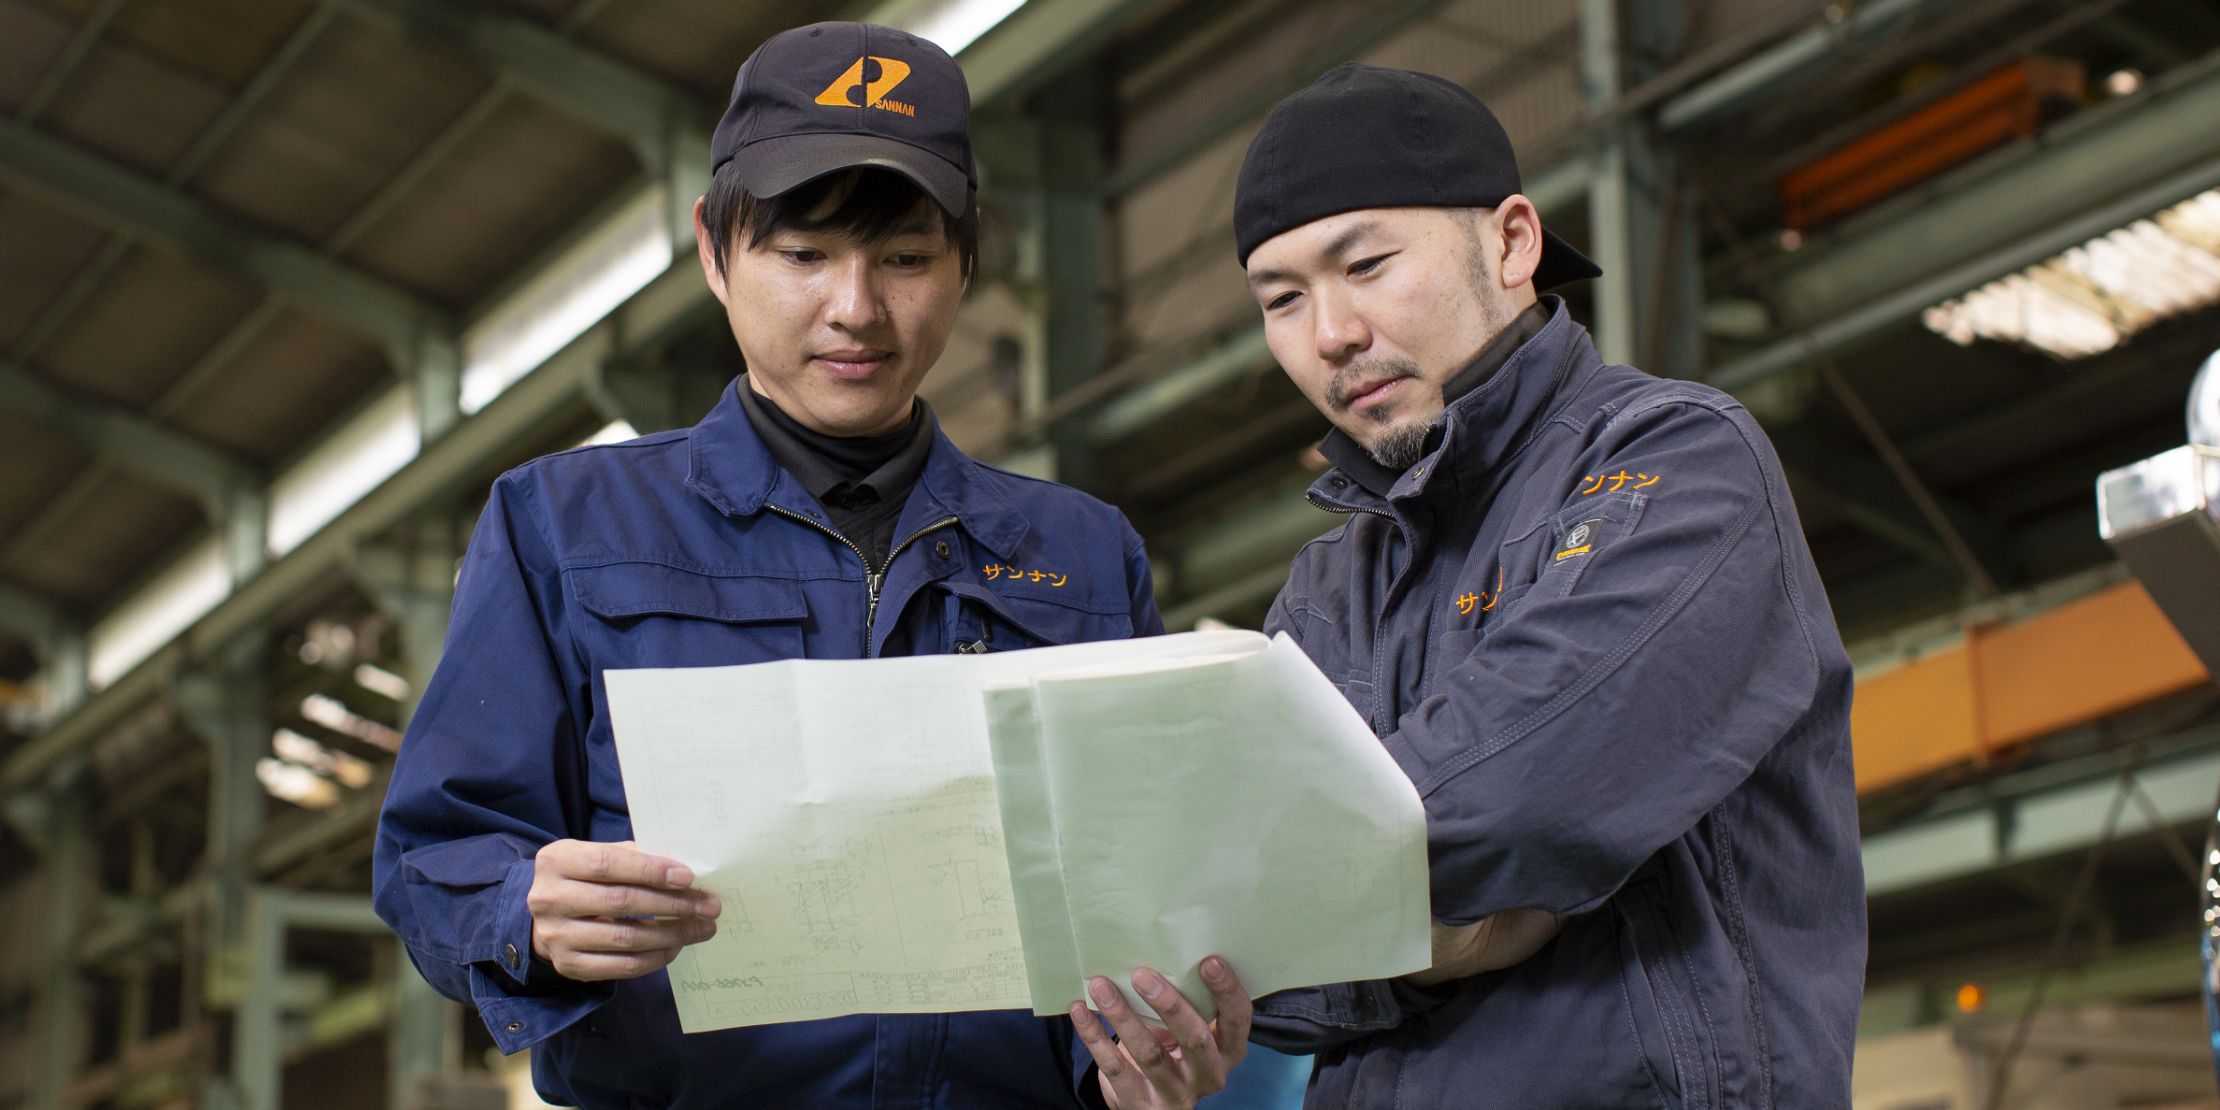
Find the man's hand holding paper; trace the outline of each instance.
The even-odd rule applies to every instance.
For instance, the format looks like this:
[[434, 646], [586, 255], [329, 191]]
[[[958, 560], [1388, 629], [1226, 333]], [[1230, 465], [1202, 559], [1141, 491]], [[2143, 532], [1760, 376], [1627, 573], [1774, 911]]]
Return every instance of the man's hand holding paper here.
[[694, 875], [683, 864], [639, 851], [631, 842], [599, 843], [565, 839], [546, 844], [535, 854], [533, 881], [525, 899], [532, 916], [532, 954], [565, 978], [581, 981], [633, 978], [668, 965], [683, 946], [713, 937], [720, 908], [715, 895], [692, 889]]
[[[1094, 978], [1157, 968], [1199, 1021], [1246, 1029], [1248, 997], [1294, 986], [1411, 974], [1430, 966], [1424, 816], [1416, 792], [1352, 708], [1292, 643], [1251, 633], [1202, 633], [994, 654], [607, 672], [606, 680], [635, 832], [641, 847], [684, 864], [723, 905], [716, 937], [681, 949], [670, 969], [683, 1025], [688, 1031], [858, 1014], [1019, 1008], [1060, 1015]], [[1199, 969], [1214, 954], [1238, 969], [1239, 1014], [1220, 1014], [1223, 999]], [[1104, 1013], [1160, 1016], [1139, 991]]]

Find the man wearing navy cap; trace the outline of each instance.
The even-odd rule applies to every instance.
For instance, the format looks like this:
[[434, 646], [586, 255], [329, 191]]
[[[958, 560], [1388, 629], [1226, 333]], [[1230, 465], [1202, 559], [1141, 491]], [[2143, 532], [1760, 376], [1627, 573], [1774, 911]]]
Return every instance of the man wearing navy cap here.
[[[535, 1086], [546, 1099], [585, 1106], [1012, 1108], [1067, 1105], [1184, 1106], [1219, 1088], [1246, 1048], [1248, 997], [1222, 960], [1203, 963], [1219, 1017], [1209, 1024], [1161, 976], [1142, 968], [1131, 981], [1166, 1023], [1147, 1028], [1106, 978], [1089, 985], [1118, 1042], [1075, 1000], [1072, 1020], [1012, 1012], [874, 1015], [682, 1036], [664, 969], [683, 946], [713, 936], [722, 908], [683, 865], [635, 849], [601, 681], [604, 669], [1001, 650], [1161, 633], [1141, 541], [1118, 512], [1071, 489], [990, 469], [956, 451], [915, 391], [944, 348], [976, 260], [978, 223], [965, 82], [953, 59], [929, 42], [887, 27], [829, 22], [778, 34], [743, 64], [713, 142], [714, 181], [695, 209], [701, 268], [745, 359], [746, 372], [696, 427], [536, 459], [496, 481], [462, 568], [447, 647], [402, 746], [376, 841], [375, 903], [433, 986], [476, 1009], [503, 1052], [532, 1047]], [[1039, 573], [985, 576], [1008, 565]]]
[[1846, 1107], [1865, 950], [1863, 889], [1848, 729], [1851, 673], [1773, 450], [1749, 412], [1720, 391], [1604, 363], [1561, 299], [1541, 291], [1600, 271], [1540, 223], [1501, 125], [1471, 92], [1426, 74], [1349, 64], [1277, 105], [1247, 152], [1235, 200], [1238, 249], [1276, 360], [1335, 428], [1320, 447], [1333, 464], [1307, 497], [1346, 522], [1303, 548], [1269, 614], [1343, 690], [1419, 789], [1428, 817], [1436, 964], [1408, 979], [1283, 992], [1257, 1001], [1255, 1040], [1276, 1049], [1318, 1053], [1308, 1103], [1320, 1107]]

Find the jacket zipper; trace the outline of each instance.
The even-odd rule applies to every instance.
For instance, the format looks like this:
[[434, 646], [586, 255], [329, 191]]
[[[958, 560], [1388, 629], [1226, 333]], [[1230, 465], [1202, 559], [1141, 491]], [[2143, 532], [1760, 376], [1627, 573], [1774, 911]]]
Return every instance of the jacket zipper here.
[[1392, 521], [1396, 520], [1392, 514], [1380, 510], [1339, 504], [1326, 501], [1314, 493], [1306, 490], [1305, 498], [1315, 507], [1328, 512], [1345, 515], [1364, 513], [1377, 516]]
[[[1415, 552], [1411, 563], [1390, 583], [1387, 597], [1380, 613], [1376, 615], [1372, 630], [1371, 653], [1374, 671], [1371, 678], [1374, 689], [1373, 710], [1368, 721], [1376, 733], [1381, 731], [1381, 713], [1386, 705], [1386, 693], [1381, 689], [1378, 644], [1388, 612], [1392, 609], [1405, 575], [1416, 563]], [[1404, 525], [1391, 514], [1375, 509], [1329, 503], [1312, 491], [1305, 491], [1306, 499], [1316, 507], [1329, 512], [1347, 515], [1367, 513], [1389, 521], [1401, 529]]]
[[931, 523], [891, 547], [886, 560], [877, 573], [869, 573], [867, 563], [867, 580], [869, 599], [866, 624], [866, 656], [870, 654], [869, 647], [884, 578], [893, 558], [912, 542], [929, 533], [957, 522], [958, 518], [951, 516]]
[[868, 599], [863, 646], [863, 657], [870, 657], [874, 637], [875, 619], [885, 575], [894, 557], [910, 543], [929, 533], [958, 522], [958, 517], [952, 516], [933, 522], [892, 546], [883, 565], [874, 570], [865, 552], [846, 536], [830, 526], [788, 509], [766, 503], [764, 507], [777, 514], [813, 528], [837, 540], [856, 554], [866, 573]]

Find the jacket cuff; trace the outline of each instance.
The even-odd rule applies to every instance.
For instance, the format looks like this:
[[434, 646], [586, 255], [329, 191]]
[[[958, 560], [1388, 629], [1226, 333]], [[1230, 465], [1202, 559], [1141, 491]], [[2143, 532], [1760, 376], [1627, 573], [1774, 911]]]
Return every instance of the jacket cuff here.
[[615, 983], [582, 983], [565, 979], [532, 953], [532, 920], [526, 898], [535, 876], [534, 861], [527, 857], [510, 864], [495, 895], [495, 910], [489, 927], [466, 951], [471, 998], [494, 1041], [504, 1054], [513, 1053], [552, 1036], [608, 1001], [614, 995]]
[[[553, 969], [541, 969], [533, 953], [531, 915], [526, 899], [535, 876], [534, 860], [528, 857], [514, 861], [508, 866], [494, 898], [494, 910], [488, 927], [464, 955], [465, 962], [489, 967], [513, 989], [546, 985]], [[541, 970], [541, 976], [535, 980], [534, 970]]]
[[1370, 980], [1280, 991], [1256, 1000], [1250, 1041], [1281, 1053], [1310, 1054], [1322, 1052], [1370, 1034], [1392, 1029], [1409, 1016], [1439, 1004], [1440, 1000], [1396, 980]]
[[608, 1001], [615, 993], [615, 983], [571, 984], [571, 989], [559, 995], [527, 995], [508, 992], [505, 976], [487, 970], [485, 965], [473, 964], [469, 972], [473, 1003], [496, 1045], [505, 1056], [536, 1044], [567, 1028]]

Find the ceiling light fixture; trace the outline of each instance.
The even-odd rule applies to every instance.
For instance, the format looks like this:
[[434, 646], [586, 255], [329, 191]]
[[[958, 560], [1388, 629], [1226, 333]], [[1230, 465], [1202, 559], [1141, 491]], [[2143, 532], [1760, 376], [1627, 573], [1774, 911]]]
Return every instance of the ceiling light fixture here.
[[2216, 188], [1925, 311], [1921, 319], [1928, 329], [1964, 347], [1983, 339], [2017, 344], [2068, 361], [2106, 352], [2155, 323], [2220, 303], [2220, 190]]

